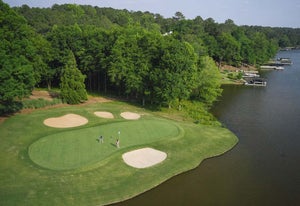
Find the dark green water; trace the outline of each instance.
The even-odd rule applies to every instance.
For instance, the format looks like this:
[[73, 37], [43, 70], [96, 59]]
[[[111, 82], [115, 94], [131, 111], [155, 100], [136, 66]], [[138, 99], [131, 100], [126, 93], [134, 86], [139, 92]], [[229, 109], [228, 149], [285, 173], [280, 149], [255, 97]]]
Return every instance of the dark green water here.
[[300, 50], [279, 52], [277, 57], [288, 57], [292, 59], [293, 65], [285, 67], [285, 71], [267, 71], [262, 74], [268, 81], [268, 87], [225, 86], [222, 97], [213, 110], [218, 119], [239, 137], [239, 144], [232, 150], [222, 156], [206, 160], [196, 169], [175, 177], [155, 188], [130, 200], [114, 205], [127, 206], [169, 205], [176, 206], [188, 205], [195, 206], [221, 206], [225, 205], [236, 206], [293, 206], [300, 205]]

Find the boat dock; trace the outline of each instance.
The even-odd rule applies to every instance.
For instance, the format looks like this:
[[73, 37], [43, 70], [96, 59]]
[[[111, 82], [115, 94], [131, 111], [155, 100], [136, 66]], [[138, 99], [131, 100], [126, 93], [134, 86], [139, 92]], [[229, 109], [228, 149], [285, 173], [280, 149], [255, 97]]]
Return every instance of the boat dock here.
[[277, 61], [281, 63], [283, 65], [291, 65], [292, 63], [291, 59], [289, 58], [278, 58]]
[[266, 79], [258, 77], [246, 77], [248, 78], [244, 78], [245, 82], [245, 85], [250, 86], [266, 86], [267, 84]]

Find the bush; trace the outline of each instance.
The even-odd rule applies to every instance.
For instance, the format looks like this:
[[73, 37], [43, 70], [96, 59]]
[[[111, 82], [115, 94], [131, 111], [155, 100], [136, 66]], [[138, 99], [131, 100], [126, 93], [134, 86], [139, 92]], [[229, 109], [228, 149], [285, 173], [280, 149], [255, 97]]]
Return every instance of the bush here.
[[204, 103], [196, 101], [192, 101], [184, 100], [179, 103], [178, 101], [174, 101], [172, 105], [174, 107], [175, 107], [179, 109], [183, 112], [189, 117], [193, 119], [196, 124], [200, 123], [206, 125], [214, 125], [221, 126], [221, 123], [217, 121], [217, 119], [208, 111], [209, 109]]
[[228, 73], [227, 76], [229, 79], [234, 79], [234, 74], [232, 73]]
[[61, 100], [56, 98], [51, 101], [46, 100], [41, 98], [37, 99], [27, 99], [22, 101], [22, 104], [23, 108], [30, 108], [34, 109], [41, 108], [48, 106], [56, 105], [57, 104], [61, 104], [62, 102]]
[[0, 116], [2, 116], [12, 114], [21, 110], [22, 108], [22, 103], [18, 101], [13, 101], [11, 102], [0, 102]]

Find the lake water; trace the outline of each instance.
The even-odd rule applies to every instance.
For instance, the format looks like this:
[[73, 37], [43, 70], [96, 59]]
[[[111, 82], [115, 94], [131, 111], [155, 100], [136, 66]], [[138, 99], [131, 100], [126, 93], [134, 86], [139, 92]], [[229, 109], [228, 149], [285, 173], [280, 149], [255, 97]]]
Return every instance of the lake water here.
[[199, 206], [215, 205], [246, 206], [250, 205], [261, 206], [291, 206], [300, 205], [300, 50], [278, 52], [277, 57], [288, 57], [292, 59], [293, 65], [285, 67], [284, 71], [266, 71], [261, 74], [267, 79], [267, 87], [225, 86], [222, 97], [212, 111], [222, 123], [239, 137], [239, 144], [224, 155], [206, 160], [196, 169], [174, 177], [157, 187], [130, 200], [115, 205], [137, 206], [164, 205], [180, 206], [184, 205]]

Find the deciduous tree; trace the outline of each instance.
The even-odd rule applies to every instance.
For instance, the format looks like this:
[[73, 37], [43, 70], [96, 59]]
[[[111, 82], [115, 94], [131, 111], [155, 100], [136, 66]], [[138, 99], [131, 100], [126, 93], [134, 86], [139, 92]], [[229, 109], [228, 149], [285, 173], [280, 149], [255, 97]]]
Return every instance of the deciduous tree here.
[[7, 5], [0, 1], [0, 77], [0, 114], [17, 111], [21, 107], [15, 107], [15, 101], [20, 99], [30, 94], [35, 84], [33, 65], [32, 58], [35, 54], [35, 47], [33, 41], [35, 34], [33, 30], [28, 26], [25, 19], [20, 16]]
[[192, 99], [196, 99], [205, 103], [209, 106], [217, 99], [217, 97], [221, 95], [222, 89], [220, 88], [221, 84], [221, 76], [219, 70], [216, 65], [215, 63], [210, 57], [206, 56], [199, 59], [198, 64], [198, 70], [199, 70], [197, 78], [197, 85], [194, 89], [192, 95]]

